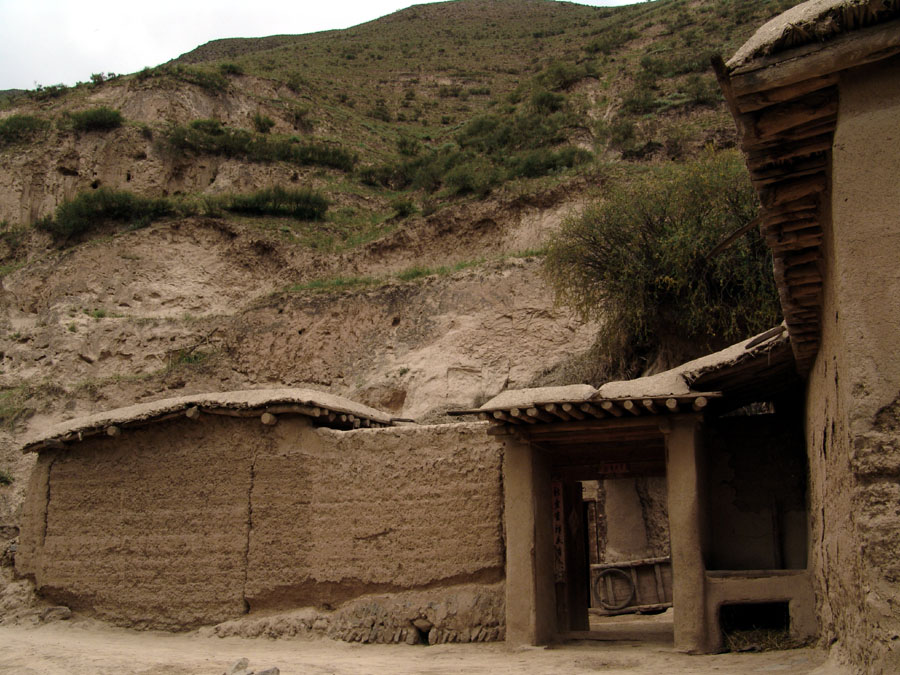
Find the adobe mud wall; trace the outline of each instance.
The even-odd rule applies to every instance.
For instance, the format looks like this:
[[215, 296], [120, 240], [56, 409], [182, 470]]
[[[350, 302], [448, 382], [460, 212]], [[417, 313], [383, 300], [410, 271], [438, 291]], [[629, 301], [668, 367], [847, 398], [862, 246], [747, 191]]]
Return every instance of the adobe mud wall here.
[[666, 485], [665, 478], [658, 476], [640, 476], [633, 478], [616, 478], [597, 481], [585, 481], [584, 486], [585, 498], [596, 503], [596, 516], [588, 518], [590, 563], [618, 562], [653, 557], [666, 557], [670, 555]]
[[810, 464], [810, 565], [814, 575], [822, 639], [840, 649], [862, 671], [873, 673], [900, 672], [900, 480], [900, 365], [897, 327], [900, 323], [900, 267], [897, 260], [900, 243], [900, 66], [896, 57], [876, 66], [844, 73], [840, 83], [840, 108], [832, 158], [831, 226], [826, 231], [822, 345], [809, 380], [806, 433]]
[[[198, 419], [156, 423], [112, 438], [88, 439], [63, 451], [41, 452], [25, 506], [17, 569], [34, 577], [41, 595], [127, 626], [181, 629], [252, 615], [314, 606], [323, 613], [356, 598], [356, 605], [331, 621], [330, 635], [352, 639], [376, 640], [418, 640], [421, 630], [443, 640], [502, 639], [505, 555], [502, 528], [501, 446], [484, 432], [483, 425], [453, 425], [344, 432], [312, 428], [306, 418], [282, 416], [274, 427], [262, 426], [258, 419], [203, 415]], [[391, 601], [391, 593], [414, 591], [419, 608]], [[361, 602], [370, 593], [383, 598]]]
[[775, 414], [721, 417], [707, 425], [705, 440], [709, 465], [708, 498], [710, 541], [707, 570], [758, 570], [807, 569], [807, 522], [806, 499], [807, 468], [803, 432], [799, 414], [791, 418]]

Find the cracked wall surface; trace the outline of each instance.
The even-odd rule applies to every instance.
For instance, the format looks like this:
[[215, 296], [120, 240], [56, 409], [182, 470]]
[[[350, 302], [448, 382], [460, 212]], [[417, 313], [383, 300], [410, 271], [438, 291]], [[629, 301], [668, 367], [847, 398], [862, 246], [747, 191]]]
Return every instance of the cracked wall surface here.
[[[321, 429], [309, 434], [306, 442], [295, 446], [287, 440], [278, 444], [278, 451], [261, 455], [257, 460], [253, 499], [254, 527], [251, 539], [247, 595], [251, 610], [310, 605], [334, 605], [357, 595], [476, 580], [494, 582], [503, 578], [504, 555], [500, 530], [502, 497], [500, 481], [502, 454], [480, 425], [447, 425], [414, 428], [339, 432]], [[289, 426], [279, 424], [274, 433], [290, 435]]]
[[[24, 514], [17, 571], [33, 576], [41, 595], [122, 625], [175, 629], [222, 622], [259, 611], [287, 610], [312, 606], [325, 610], [361, 596], [414, 590], [448, 597], [449, 588], [469, 584], [488, 588], [503, 580], [501, 448], [479, 425], [455, 425], [341, 432], [312, 428], [307, 418], [283, 416], [275, 426], [262, 426], [258, 419], [203, 415], [199, 422], [185, 419], [158, 423], [111, 438], [88, 439], [66, 450], [43, 452], [37, 464]], [[483, 623], [497, 628], [495, 607]]]
[[821, 347], [810, 376], [807, 400], [807, 442], [810, 470], [810, 563], [817, 589], [817, 612], [823, 641], [836, 646], [860, 673], [900, 673], [900, 445], [900, 424], [896, 423], [900, 402], [900, 360], [897, 356], [897, 327], [900, 323], [900, 266], [896, 263], [900, 241], [900, 61], [895, 57], [875, 66], [858, 69], [843, 76], [840, 85], [840, 110], [832, 157], [831, 227], [826, 233], [825, 278]]

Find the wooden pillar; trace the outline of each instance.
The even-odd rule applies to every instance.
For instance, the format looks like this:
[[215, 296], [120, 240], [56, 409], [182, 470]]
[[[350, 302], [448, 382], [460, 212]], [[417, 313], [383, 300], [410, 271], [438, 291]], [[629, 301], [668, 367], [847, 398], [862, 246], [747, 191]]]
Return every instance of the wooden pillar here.
[[669, 531], [673, 580], [674, 628], [674, 645], [677, 650], [692, 653], [708, 653], [712, 648], [706, 618], [706, 588], [704, 554], [704, 525], [705, 519], [702, 474], [702, 446], [699, 417], [687, 416], [663, 421], [661, 428], [666, 438]]
[[506, 560], [506, 643], [511, 646], [545, 644], [553, 638], [555, 630], [555, 600], [553, 574], [553, 551], [551, 519], [550, 479], [547, 463], [538, 451], [525, 442], [509, 438], [505, 443], [503, 474], [505, 498]]
[[564, 551], [564, 570], [562, 579], [556, 578], [557, 627], [558, 632], [589, 630], [589, 590], [590, 578], [585, 547], [584, 514], [581, 484], [575, 480], [559, 483], [561, 488], [562, 506], [562, 526], [565, 530]]

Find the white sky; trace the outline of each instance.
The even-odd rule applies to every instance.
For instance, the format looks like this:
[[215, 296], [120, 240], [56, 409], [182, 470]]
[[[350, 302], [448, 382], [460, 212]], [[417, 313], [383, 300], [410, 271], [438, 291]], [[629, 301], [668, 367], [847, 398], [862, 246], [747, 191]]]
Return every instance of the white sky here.
[[[255, 37], [279, 34], [300, 34], [348, 27], [371, 20], [409, 6], [435, 0], [42, 0], [0, 0], [0, 89], [32, 89], [38, 84], [73, 84], [77, 81], [88, 81], [91, 74], [99, 72], [132, 73], [146, 66], [156, 66], [213, 39], [232, 37]], [[631, 4], [636, 0], [575, 0], [580, 4], [603, 6]]]

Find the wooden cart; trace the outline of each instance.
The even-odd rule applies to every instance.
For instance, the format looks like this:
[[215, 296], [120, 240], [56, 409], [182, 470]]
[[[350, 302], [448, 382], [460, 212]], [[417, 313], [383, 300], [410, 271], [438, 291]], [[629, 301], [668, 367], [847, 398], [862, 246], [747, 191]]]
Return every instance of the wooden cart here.
[[607, 615], [659, 611], [672, 607], [672, 584], [671, 561], [669, 557], [661, 557], [590, 565], [591, 612], [596, 614]]

